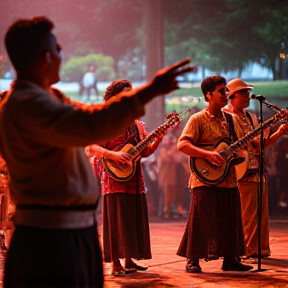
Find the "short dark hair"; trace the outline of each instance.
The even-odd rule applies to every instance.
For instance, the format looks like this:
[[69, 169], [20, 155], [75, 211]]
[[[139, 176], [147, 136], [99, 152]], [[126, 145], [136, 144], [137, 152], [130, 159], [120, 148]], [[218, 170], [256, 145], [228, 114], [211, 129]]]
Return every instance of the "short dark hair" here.
[[8, 29], [5, 36], [5, 45], [10, 59], [17, 72], [22, 70], [31, 68], [35, 63], [40, 55], [47, 49], [47, 45], [51, 32], [54, 27], [54, 23], [47, 18], [43, 16], [39, 16], [31, 19], [20, 19], [13, 23]]
[[123, 79], [117, 79], [119, 80], [114, 80], [107, 88], [105, 92], [104, 99], [106, 101], [112, 97], [117, 95], [118, 94], [123, 91], [123, 89], [127, 87], [128, 88], [132, 88], [132, 84], [129, 80]]
[[216, 86], [223, 84], [225, 84], [226, 86], [227, 83], [225, 78], [221, 76], [209, 76], [202, 81], [201, 85], [201, 89], [203, 94], [206, 100], [206, 94], [215, 90]]

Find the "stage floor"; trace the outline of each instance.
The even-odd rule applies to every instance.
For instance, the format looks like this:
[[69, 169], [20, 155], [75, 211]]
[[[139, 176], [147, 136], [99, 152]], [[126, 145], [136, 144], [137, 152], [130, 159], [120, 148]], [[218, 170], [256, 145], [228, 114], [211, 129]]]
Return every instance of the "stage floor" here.
[[[222, 259], [206, 262], [200, 259], [200, 264], [202, 268], [203, 272], [198, 274], [191, 274], [185, 272], [186, 259], [175, 255], [184, 230], [186, 219], [172, 219], [150, 218], [150, 231], [152, 255], [153, 259], [149, 260], [138, 261], [138, 263], [149, 267], [147, 271], [128, 274], [120, 277], [115, 277], [111, 275], [111, 264], [104, 263], [105, 288], [116, 287], [127, 288], [142, 287], [140, 288], [169, 287], [185, 287], [189, 288], [196, 287], [269, 287], [288, 287], [288, 210], [281, 213], [270, 215], [270, 239], [271, 257], [262, 259], [259, 267], [265, 271], [259, 271], [258, 259], [247, 259], [242, 262], [254, 266], [254, 270], [247, 272], [223, 272], [221, 269]], [[3, 267], [5, 260], [5, 253], [0, 251], [0, 274], [1, 280], [3, 275]], [[0, 288], [2, 288], [2, 281], [0, 281]], [[101, 225], [98, 230], [101, 232]]]
[[[184, 229], [186, 220], [172, 220], [150, 219], [150, 233], [151, 239], [152, 259], [137, 262], [149, 267], [147, 271], [143, 272], [138, 272], [120, 277], [111, 276], [111, 265], [104, 262], [105, 288], [112, 287], [130, 288], [139, 287], [143, 288], [166, 287], [183, 287], [187, 288], [198, 287], [222, 287], [288, 287], [288, 209], [286, 212], [270, 216], [270, 241], [271, 257], [262, 259], [258, 266], [258, 259], [247, 259], [242, 262], [253, 266], [255, 268], [248, 272], [223, 272], [221, 269], [222, 263], [222, 259], [206, 262], [200, 259], [200, 264], [202, 268], [203, 272], [198, 274], [185, 273], [186, 259], [178, 256], [176, 254]], [[263, 271], [259, 272], [259, 266]]]

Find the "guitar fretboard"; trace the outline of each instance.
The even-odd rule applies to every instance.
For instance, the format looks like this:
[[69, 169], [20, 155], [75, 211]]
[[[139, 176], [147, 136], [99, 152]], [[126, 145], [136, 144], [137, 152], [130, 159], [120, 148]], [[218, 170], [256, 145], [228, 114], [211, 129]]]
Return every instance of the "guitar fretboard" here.
[[275, 123], [281, 119], [281, 115], [282, 114], [278, 113], [271, 118], [267, 120], [261, 125], [252, 131], [248, 133], [237, 141], [229, 146], [229, 148], [233, 153], [238, 152], [242, 148], [254, 138], [261, 133], [261, 129], [265, 129], [269, 127], [271, 124]]
[[171, 126], [176, 124], [180, 122], [180, 118], [179, 115], [173, 115], [168, 121], [168, 122], [163, 124], [150, 133], [147, 137], [136, 145], [137, 146], [132, 147], [128, 150], [128, 154], [132, 156], [133, 159], [137, 158], [144, 150], [150, 142], [151, 142], [161, 133], [163, 134], [167, 132], [167, 131]]
[[156, 129], [156, 130], [151, 133], [142, 141], [135, 146], [130, 148], [128, 151], [128, 154], [132, 156], [133, 156], [133, 158], [139, 157], [137, 156], [143, 152], [143, 151], [152, 140], [156, 137], [158, 133], [161, 129], [160, 129], [162, 125], [161, 126]]

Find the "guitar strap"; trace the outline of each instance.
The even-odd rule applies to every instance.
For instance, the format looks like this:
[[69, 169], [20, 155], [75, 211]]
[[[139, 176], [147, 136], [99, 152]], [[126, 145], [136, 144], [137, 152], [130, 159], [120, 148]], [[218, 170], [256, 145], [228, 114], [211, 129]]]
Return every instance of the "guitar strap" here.
[[134, 122], [129, 128], [131, 127], [131, 134], [133, 134], [136, 138], [138, 143], [141, 142], [140, 134], [139, 129], [136, 123]]
[[254, 129], [255, 129], [254, 125], [253, 120], [250, 113], [247, 111], [246, 110], [246, 115], [250, 122], [253, 128]]
[[[258, 157], [253, 154], [249, 154], [249, 165], [245, 175], [243, 176], [249, 176], [255, 174], [259, 172], [259, 164], [257, 158]], [[246, 110], [246, 115], [250, 122], [253, 128], [254, 131], [255, 127], [251, 114], [247, 111]]]
[[224, 111], [223, 110], [224, 114], [224, 115], [228, 124], [229, 136], [231, 142], [234, 142], [238, 140], [238, 137], [237, 136], [234, 128], [233, 117], [232, 115]]

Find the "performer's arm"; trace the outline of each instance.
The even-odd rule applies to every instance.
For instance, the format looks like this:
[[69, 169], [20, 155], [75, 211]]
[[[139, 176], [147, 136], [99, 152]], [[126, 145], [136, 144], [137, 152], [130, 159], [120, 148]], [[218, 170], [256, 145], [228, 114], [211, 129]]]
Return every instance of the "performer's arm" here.
[[121, 151], [117, 151], [109, 150], [96, 144], [94, 145], [90, 145], [89, 148], [90, 157], [94, 157], [92, 156], [99, 158], [103, 157], [106, 158], [123, 163], [127, 163], [131, 162], [131, 157], [126, 153]]
[[274, 132], [270, 137], [269, 136], [265, 143], [265, 148], [269, 147], [275, 144], [279, 139], [279, 138], [285, 134], [288, 134], [288, 124], [283, 124], [276, 130], [278, 131]]

